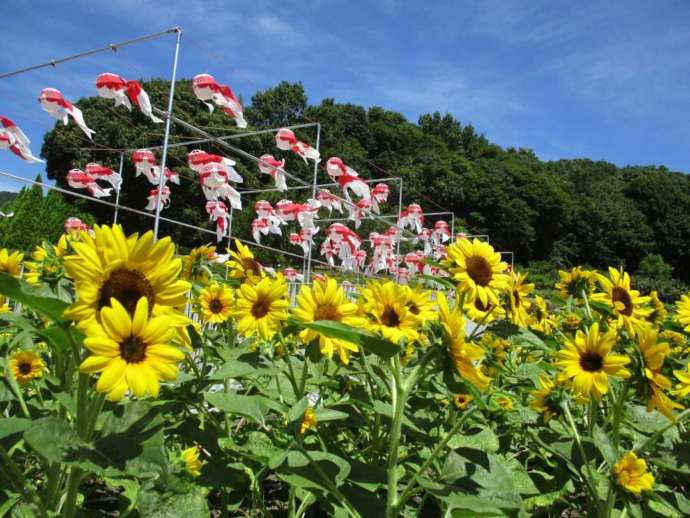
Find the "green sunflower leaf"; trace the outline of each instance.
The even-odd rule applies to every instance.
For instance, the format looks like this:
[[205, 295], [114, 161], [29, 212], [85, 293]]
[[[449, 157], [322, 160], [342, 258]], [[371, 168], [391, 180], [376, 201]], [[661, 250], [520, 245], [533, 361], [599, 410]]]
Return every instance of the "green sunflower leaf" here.
[[62, 314], [69, 305], [68, 303], [62, 300], [52, 297], [52, 292], [33, 287], [24, 281], [16, 278], [5, 272], [0, 272], [0, 294], [32, 309], [44, 316], [54, 321], [62, 320]]

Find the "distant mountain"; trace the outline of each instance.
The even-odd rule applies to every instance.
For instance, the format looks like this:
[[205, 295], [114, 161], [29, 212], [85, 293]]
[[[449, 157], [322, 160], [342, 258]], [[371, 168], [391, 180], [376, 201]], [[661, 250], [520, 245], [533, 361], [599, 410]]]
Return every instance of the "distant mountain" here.
[[6, 203], [16, 198], [17, 194], [16, 192], [0, 191], [0, 207], [4, 206]]

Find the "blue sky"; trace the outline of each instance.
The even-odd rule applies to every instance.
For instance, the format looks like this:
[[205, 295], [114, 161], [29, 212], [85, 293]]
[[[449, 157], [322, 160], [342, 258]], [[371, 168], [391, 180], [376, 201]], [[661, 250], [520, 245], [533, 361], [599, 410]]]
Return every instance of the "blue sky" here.
[[[282, 80], [302, 81], [313, 104], [326, 96], [367, 106], [378, 105], [403, 113], [412, 121], [429, 111], [449, 112], [464, 123], [471, 123], [498, 145], [530, 147], [543, 159], [586, 157], [611, 161], [617, 164], [662, 164], [679, 171], [690, 172], [690, 158], [687, 151], [690, 140], [690, 3], [682, 1], [583, 2], [507, 0], [415, 2], [383, 1], [225, 1], [217, 0], [148, 2], [140, 0], [17, 3], [4, 14], [0, 73], [179, 24], [184, 30], [180, 67], [181, 78], [208, 71], [245, 98]], [[0, 113], [16, 121], [31, 138], [33, 152], [39, 154], [43, 134], [55, 123], [35, 101], [40, 89], [48, 85], [61, 89], [68, 99], [95, 94], [94, 79], [100, 72], [111, 71], [133, 79], [170, 75], [173, 36], [101, 56], [0, 81]], [[0, 169], [32, 178], [43, 167], [25, 164], [7, 151], [1, 151]], [[0, 178], [0, 190], [17, 190], [17, 184]]]

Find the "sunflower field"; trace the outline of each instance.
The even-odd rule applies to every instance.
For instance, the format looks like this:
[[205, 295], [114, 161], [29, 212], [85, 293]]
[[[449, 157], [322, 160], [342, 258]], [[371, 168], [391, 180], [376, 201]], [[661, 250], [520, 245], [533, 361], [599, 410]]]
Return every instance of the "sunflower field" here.
[[28, 256], [9, 250], [0, 250], [0, 412], [0, 516], [283, 517], [646, 516], [690, 516], [690, 409], [690, 293], [667, 305], [654, 293], [640, 293], [624, 269], [561, 271], [558, 285], [539, 294], [525, 272], [513, 272], [488, 243], [463, 238], [450, 245], [439, 276], [416, 276], [408, 286], [380, 278], [355, 287], [352, 278], [318, 275], [311, 285], [296, 286], [264, 266], [238, 241], [224, 258], [209, 244], [181, 257], [169, 237], [155, 241], [152, 233], [128, 235], [117, 224], [63, 236], [57, 243], [45, 243]]

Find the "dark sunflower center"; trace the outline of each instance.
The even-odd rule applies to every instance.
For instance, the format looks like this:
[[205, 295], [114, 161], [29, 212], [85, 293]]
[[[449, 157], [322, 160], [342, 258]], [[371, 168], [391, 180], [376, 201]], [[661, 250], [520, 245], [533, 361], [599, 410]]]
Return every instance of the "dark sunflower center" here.
[[490, 265], [486, 259], [480, 256], [469, 256], [466, 261], [467, 272], [469, 276], [477, 285], [484, 286], [488, 286], [492, 278], [492, 270]]
[[584, 371], [589, 372], [597, 372], [601, 370], [603, 366], [603, 359], [601, 355], [592, 352], [588, 352], [580, 356], [580, 366]]
[[255, 259], [251, 258], [242, 258], [242, 266], [245, 271], [253, 275], [257, 276], [261, 274], [260, 265]]
[[387, 307], [382, 313], [381, 320], [382, 324], [388, 327], [398, 327], [400, 323], [400, 318], [395, 309], [391, 307]]
[[619, 287], [615, 287], [612, 291], [612, 298], [613, 302], [620, 302], [624, 305], [624, 309], [620, 312], [624, 315], [628, 316], [632, 315], [633, 310], [633, 306], [631, 297], [629, 293], [626, 289]]
[[209, 306], [209, 310], [213, 313], [220, 313], [223, 311], [224, 307], [222, 303], [217, 299], [214, 299], [210, 301]]
[[476, 309], [482, 312], [485, 312], [489, 310], [491, 306], [487, 303], [488, 304], [484, 304], [478, 296], [475, 300], [474, 304]]
[[412, 302], [411, 302], [408, 304], [408, 308], [411, 313], [415, 315], [418, 315], [420, 312], [420, 310], [416, 303]]
[[256, 319], [261, 318], [265, 316], [269, 313], [271, 304], [270, 300], [266, 299], [258, 299], [253, 305], [251, 310], [252, 314]]
[[114, 298], [123, 305], [130, 315], [134, 314], [138, 300], [143, 297], [148, 298], [150, 316], [154, 303], [154, 290], [150, 283], [144, 274], [135, 270], [121, 268], [113, 271], [105, 282], [101, 288], [98, 304], [98, 310], [106, 306], [110, 306], [110, 299]]
[[23, 362], [18, 365], [18, 369], [19, 371], [22, 375], [26, 375], [30, 374], [32, 370], [32, 366], [30, 362]]
[[145, 359], [146, 345], [139, 337], [131, 336], [120, 343], [120, 356], [128, 363], [139, 363]]
[[337, 309], [338, 308], [331, 304], [325, 304], [317, 307], [315, 314], [315, 320], [324, 320], [339, 321], [341, 320], [341, 316]]
[[519, 306], [520, 304], [521, 298], [519, 292], [516, 290], [515, 289], [512, 293], [515, 306]]

